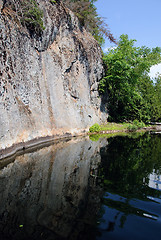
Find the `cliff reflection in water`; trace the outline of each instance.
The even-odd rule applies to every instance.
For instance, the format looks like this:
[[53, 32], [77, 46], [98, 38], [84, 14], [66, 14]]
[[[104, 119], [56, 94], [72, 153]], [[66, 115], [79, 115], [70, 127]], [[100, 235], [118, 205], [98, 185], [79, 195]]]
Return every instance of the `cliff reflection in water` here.
[[0, 239], [60, 239], [68, 237], [75, 238], [80, 232], [84, 232], [82, 237], [86, 238], [85, 228], [88, 224], [88, 231], [94, 222], [94, 218], [100, 206], [99, 191], [95, 184], [95, 172], [100, 161], [100, 147], [107, 144], [107, 139], [97, 142], [92, 142], [86, 139], [75, 139], [43, 148], [39, 150], [16, 157], [15, 161], [3, 168], [0, 172], [0, 190], [1, 194], [0, 201], [0, 230], [1, 234]]
[[161, 201], [161, 134], [152, 134], [147, 133], [141, 134], [114, 137], [107, 140], [106, 138], [93, 142], [86, 138], [80, 138], [69, 140], [62, 142], [19, 156], [11, 163], [0, 169], [0, 240], [63, 240], [95, 239], [99, 240], [109, 239], [118, 240], [122, 239], [127, 240], [160, 240], [161, 234], [161, 211], [160, 207]]

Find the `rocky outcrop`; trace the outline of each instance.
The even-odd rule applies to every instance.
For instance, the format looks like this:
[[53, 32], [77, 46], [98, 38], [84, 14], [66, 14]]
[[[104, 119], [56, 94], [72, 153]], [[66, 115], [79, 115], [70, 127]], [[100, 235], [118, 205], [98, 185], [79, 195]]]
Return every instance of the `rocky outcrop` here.
[[3, 7], [3, 0], [0, 0], [0, 11]]
[[98, 82], [101, 78], [103, 73], [101, 50], [93, 37], [84, 29], [80, 27], [77, 19], [72, 12], [62, 5], [60, 1], [56, 3], [46, 0], [38, 0], [39, 7], [43, 9], [44, 15], [43, 21], [45, 28], [41, 36], [32, 36], [26, 28], [22, 26], [15, 12], [5, 2], [4, 6], [0, 5], [2, 9], [0, 16], [0, 150], [4, 149], [20, 142], [26, 142], [38, 138], [47, 136], [60, 135], [67, 133], [75, 134], [83, 131], [96, 122], [99, 123], [106, 120], [106, 114], [100, 110], [101, 100], [98, 95]]

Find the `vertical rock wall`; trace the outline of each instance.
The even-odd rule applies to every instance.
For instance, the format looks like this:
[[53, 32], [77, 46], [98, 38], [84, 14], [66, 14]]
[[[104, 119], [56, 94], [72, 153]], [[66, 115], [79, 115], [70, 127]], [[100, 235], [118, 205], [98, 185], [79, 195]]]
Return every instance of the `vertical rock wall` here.
[[102, 76], [103, 71], [101, 51], [97, 43], [90, 34], [80, 27], [78, 22], [73, 13], [63, 6], [60, 2], [53, 4], [49, 1], [45, 0], [38, 0], [39, 7], [44, 11], [44, 20], [45, 29], [41, 37], [31, 36], [26, 28], [23, 27], [15, 13], [6, 3], [1, 10], [0, 19], [0, 150], [4, 149], [20, 142], [26, 142], [36, 138], [55, 135], [62, 135], [66, 133], [79, 133], [96, 122], [100, 123], [106, 120], [106, 114], [100, 111], [101, 100], [98, 95], [98, 83]]

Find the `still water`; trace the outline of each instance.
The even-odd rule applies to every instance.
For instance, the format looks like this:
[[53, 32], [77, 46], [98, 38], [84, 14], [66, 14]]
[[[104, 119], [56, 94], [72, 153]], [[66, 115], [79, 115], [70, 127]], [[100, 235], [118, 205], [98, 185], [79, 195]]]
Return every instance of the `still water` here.
[[96, 239], [118, 240], [122, 239], [127, 240], [161, 240], [161, 134], [149, 133], [143, 134], [133, 134], [125, 136], [106, 137], [102, 138], [74, 138], [32, 151], [25, 152], [11, 160], [9, 159], [0, 162], [0, 240], [54, 240], [69, 239], [73, 240]]

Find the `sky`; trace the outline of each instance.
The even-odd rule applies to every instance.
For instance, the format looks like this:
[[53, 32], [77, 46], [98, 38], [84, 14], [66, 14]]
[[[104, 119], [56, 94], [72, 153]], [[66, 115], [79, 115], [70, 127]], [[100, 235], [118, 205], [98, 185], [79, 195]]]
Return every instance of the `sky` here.
[[[129, 39], [136, 39], [137, 41], [134, 46], [138, 47], [145, 46], [150, 48], [161, 47], [161, 0], [103, 0], [98, 0], [95, 4], [98, 14], [103, 17], [105, 21], [108, 25], [111, 32], [117, 40], [121, 34], [127, 34], [129, 37]], [[151, 77], [155, 77], [155, 73], [159, 72], [161, 75], [161, 63], [153, 68], [150, 74]], [[103, 48], [104, 51], [110, 47], [114, 45], [107, 39]]]

